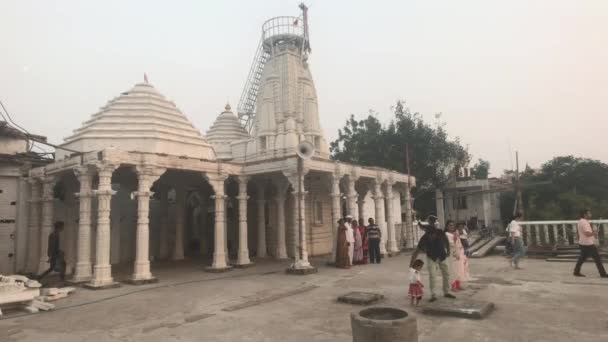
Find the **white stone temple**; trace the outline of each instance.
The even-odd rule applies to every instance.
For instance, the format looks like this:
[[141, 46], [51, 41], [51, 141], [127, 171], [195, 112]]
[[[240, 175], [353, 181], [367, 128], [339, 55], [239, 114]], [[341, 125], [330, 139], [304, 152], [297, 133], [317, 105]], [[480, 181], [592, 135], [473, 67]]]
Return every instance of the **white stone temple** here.
[[[236, 115], [227, 104], [205, 135], [201, 134], [178, 107], [147, 82], [137, 84], [111, 100], [70, 135], [57, 150], [55, 162], [29, 171], [28, 222], [21, 222], [16, 230], [28, 241], [18, 253], [26, 254], [14, 271], [43, 272], [47, 267], [47, 239], [56, 220], [66, 222], [61, 242], [73, 282], [84, 282], [91, 288], [108, 288], [123, 280], [138, 284], [154, 281], [154, 260], [200, 260], [211, 271], [222, 271], [235, 267], [246, 267], [259, 258], [294, 259], [293, 267], [310, 268], [309, 256], [335, 255], [336, 221], [345, 214], [365, 218], [374, 217], [383, 231], [382, 253], [399, 252], [402, 240], [401, 225], [403, 201], [408, 201], [404, 207], [409, 208], [408, 182], [414, 183], [414, 177], [380, 168], [354, 165], [330, 160], [327, 141], [320, 124], [319, 106], [309, 64], [308, 23], [304, 7], [303, 16], [274, 18], [264, 23], [262, 40]], [[303, 161], [303, 177], [299, 177], [296, 147], [305, 140], [315, 147], [313, 157]], [[115, 279], [111, 267], [120, 264], [133, 265], [129, 279]]]

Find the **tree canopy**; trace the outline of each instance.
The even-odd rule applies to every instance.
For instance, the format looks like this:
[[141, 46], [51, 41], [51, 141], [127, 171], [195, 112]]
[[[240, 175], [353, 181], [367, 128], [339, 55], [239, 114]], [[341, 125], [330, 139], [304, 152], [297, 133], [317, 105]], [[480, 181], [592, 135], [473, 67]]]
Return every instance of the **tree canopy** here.
[[477, 179], [487, 179], [489, 175], [490, 165], [489, 161], [487, 161], [483, 159], [479, 159], [478, 162], [473, 167], [471, 171], [471, 176], [475, 177]]
[[384, 125], [380, 122], [372, 110], [365, 119], [357, 120], [353, 114], [346, 122], [345, 127], [339, 130], [337, 139], [330, 144], [331, 156], [336, 160], [368, 166], [377, 166], [401, 172], [406, 172], [406, 145], [409, 146], [410, 166], [410, 173], [417, 178], [417, 186], [413, 193], [417, 198], [413, 206], [424, 215], [434, 213], [434, 204], [431, 190], [443, 187], [456, 167], [464, 165], [469, 158], [468, 151], [463, 147], [458, 138], [450, 139], [443, 125], [432, 126], [424, 121], [420, 113], [412, 113], [409, 108], [405, 108], [403, 101], [397, 101], [393, 111], [394, 117], [391, 121]]
[[[523, 189], [523, 201], [526, 220], [570, 220], [577, 219], [580, 209], [590, 208], [595, 218], [608, 218], [608, 165], [599, 161], [571, 156], [561, 156], [553, 159], [542, 165], [541, 169], [536, 172], [528, 168], [524, 171], [520, 177], [522, 184], [551, 181], [549, 184], [527, 187]], [[503, 216], [509, 215], [512, 211], [513, 194], [504, 194], [503, 199], [504, 207]]]

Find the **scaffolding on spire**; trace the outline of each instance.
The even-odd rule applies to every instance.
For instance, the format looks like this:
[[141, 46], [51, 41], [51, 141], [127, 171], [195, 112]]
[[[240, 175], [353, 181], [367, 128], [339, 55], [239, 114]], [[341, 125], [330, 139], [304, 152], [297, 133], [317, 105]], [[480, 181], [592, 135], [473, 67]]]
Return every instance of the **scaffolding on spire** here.
[[256, 113], [257, 98], [259, 93], [262, 76], [266, 62], [274, 56], [275, 49], [277, 44], [287, 41], [293, 41], [298, 48], [303, 60], [310, 52], [310, 46], [308, 32], [308, 7], [302, 3], [298, 6], [302, 11], [302, 15], [298, 17], [292, 17], [284, 16], [272, 18], [265, 22], [262, 27], [262, 36], [259, 43], [242, 93], [237, 108], [238, 115], [240, 122], [247, 131], [251, 134]]

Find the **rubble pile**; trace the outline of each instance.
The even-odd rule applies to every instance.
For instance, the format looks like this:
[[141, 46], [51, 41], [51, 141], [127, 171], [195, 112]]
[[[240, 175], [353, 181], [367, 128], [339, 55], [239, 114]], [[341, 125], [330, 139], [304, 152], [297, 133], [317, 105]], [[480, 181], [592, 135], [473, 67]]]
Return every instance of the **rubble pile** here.
[[2, 316], [2, 311], [11, 308], [17, 308], [30, 313], [38, 313], [40, 310], [45, 311], [53, 310], [56, 306], [48, 302], [64, 298], [76, 290], [72, 287], [56, 288], [42, 288], [39, 282], [20, 275], [0, 275], [0, 319]]

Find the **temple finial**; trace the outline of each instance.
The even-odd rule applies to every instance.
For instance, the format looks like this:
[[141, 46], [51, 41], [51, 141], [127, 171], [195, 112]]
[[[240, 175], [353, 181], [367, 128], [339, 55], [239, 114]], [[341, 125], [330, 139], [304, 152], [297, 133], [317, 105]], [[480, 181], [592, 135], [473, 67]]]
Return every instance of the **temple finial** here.
[[146, 73], [144, 73], [144, 81], [145, 83], [149, 83], [148, 78]]
[[227, 103], [225, 107], [225, 111], [230, 111], [231, 109], [231, 107], [229, 103]]

